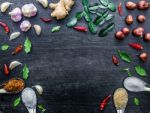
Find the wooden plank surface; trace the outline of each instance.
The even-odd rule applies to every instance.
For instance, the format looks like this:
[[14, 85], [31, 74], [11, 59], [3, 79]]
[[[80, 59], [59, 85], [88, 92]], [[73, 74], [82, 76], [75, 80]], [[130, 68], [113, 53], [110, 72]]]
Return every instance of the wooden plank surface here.
[[[0, 51], [0, 65], [5, 63], [9, 63], [13, 60], [18, 60], [24, 64], [28, 64], [30, 71], [30, 77], [26, 82], [26, 86], [29, 87], [36, 84], [41, 84], [44, 88], [44, 93], [42, 96], [38, 96], [38, 103], [45, 105], [46, 109], [47, 109], [46, 113], [99, 113], [99, 103], [105, 96], [109, 94], [113, 94], [113, 91], [117, 88], [122, 87], [122, 81], [127, 77], [126, 73], [121, 71], [123, 68], [130, 67], [133, 75], [139, 77], [135, 72], [133, 67], [137, 64], [140, 64], [147, 69], [148, 75], [150, 72], [150, 60], [145, 63], [141, 63], [135, 54], [141, 53], [132, 49], [127, 46], [128, 42], [138, 42], [144, 45], [144, 51], [147, 51], [150, 55], [150, 43], [145, 43], [142, 39], [133, 37], [131, 34], [123, 41], [116, 41], [114, 38], [114, 32], [120, 29], [124, 26], [126, 26], [124, 22], [125, 15], [130, 14], [134, 14], [134, 20], [138, 14], [144, 14], [148, 20], [143, 24], [138, 24], [135, 20], [134, 24], [130, 27], [131, 29], [137, 26], [144, 26], [146, 32], [150, 32], [150, 11], [128, 11], [124, 8], [123, 17], [118, 16], [116, 11], [114, 21], [116, 26], [114, 31], [112, 31], [106, 38], [101, 38], [88, 32], [84, 33], [77, 32], [72, 29], [67, 28], [65, 24], [68, 22], [71, 17], [73, 17], [76, 12], [82, 10], [81, 0], [76, 0], [76, 3], [72, 10], [70, 15], [66, 19], [62, 21], [54, 21], [50, 24], [46, 24], [40, 21], [39, 17], [49, 17], [50, 11], [49, 9], [44, 9], [34, 0], [6, 0], [15, 3], [9, 10], [9, 11], [13, 8], [22, 6], [26, 3], [34, 3], [37, 7], [39, 12], [37, 16], [29, 19], [32, 24], [40, 24], [43, 30], [42, 35], [39, 37], [36, 36], [33, 29], [26, 33], [22, 33], [20, 37], [12, 42], [8, 41], [8, 35], [5, 34], [3, 30], [0, 30], [0, 40], [1, 44], [5, 43], [9, 43], [11, 47], [8, 52], [4, 52]], [[146, 92], [136, 93], [129, 93], [129, 102], [125, 113], [150, 113], [150, 94]], [[19, 94], [17, 95], [0, 95], [0, 113], [26, 113], [27, 111], [23, 105], [24, 104], [19, 105], [17, 108], [13, 108], [12, 105], [13, 100], [21, 95]], [[133, 56], [133, 61], [130, 65], [121, 61], [119, 67], [114, 66], [111, 61], [112, 54], [117, 54], [116, 50], [117, 48], [126, 51]], [[19, 42], [23, 44], [26, 36], [28, 36], [32, 42], [33, 46], [31, 54], [26, 54], [23, 52], [15, 56], [11, 56], [11, 52]], [[8, 23], [11, 28], [11, 32], [18, 31], [20, 23], [13, 23], [8, 15], [8, 11], [6, 14], [0, 14], [0, 20]], [[0, 73], [0, 83], [13, 77], [22, 77], [21, 73], [22, 67], [20, 67], [11, 72], [11, 74], [9, 77], [5, 77], [1, 71]], [[116, 113], [112, 98], [107, 107], [104, 111], [104, 113]], [[59, 33], [50, 33], [51, 28], [56, 25], [63, 26]], [[133, 103], [133, 98], [137, 96], [140, 100], [140, 106], [135, 106]], [[128, 0], [112, 0], [112, 2], [116, 2], [116, 7], [119, 2], [125, 3]], [[149, 76], [142, 78], [140, 78], [150, 83], [150, 77]], [[86, 25], [85, 21], [83, 20], [77, 24], [80, 25]], [[90, 0], [91, 4], [97, 2], [96, 0]], [[52, 3], [52, 0], [48, 1]], [[24, 20], [29, 18], [23, 18]], [[39, 113], [41, 111], [36, 111]], [[1, 3], [5, 0], [2, 0]], [[107, 25], [105, 24], [103, 27]]]

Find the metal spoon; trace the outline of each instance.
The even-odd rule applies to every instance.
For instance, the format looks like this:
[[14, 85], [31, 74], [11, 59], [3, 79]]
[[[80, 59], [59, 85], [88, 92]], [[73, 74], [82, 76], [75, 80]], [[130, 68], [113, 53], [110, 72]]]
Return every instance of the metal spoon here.
[[142, 80], [136, 77], [128, 77], [124, 80], [124, 84], [123, 82], [125, 88], [130, 91], [133, 92], [137, 92], [146, 91], [150, 92], [150, 86], [149, 88], [150, 85], [145, 82]]
[[23, 102], [27, 109], [29, 113], [36, 113], [36, 111], [37, 99], [36, 94], [32, 88], [25, 88], [22, 92], [21, 97]]
[[[0, 86], [0, 94], [16, 94], [20, 92], [24, 89], [25, 84], [23, 80], [19, 78], [15, 78], [11, 79], [5, 82], [1, 85]], [[24, 86], [20, 89], [16, 91], [12, 91], [12, 92], [6, 90], [4, 87], [9, 81], [13, 80], [15, 80], [13, 79], [22, 81], [23, 85]]]

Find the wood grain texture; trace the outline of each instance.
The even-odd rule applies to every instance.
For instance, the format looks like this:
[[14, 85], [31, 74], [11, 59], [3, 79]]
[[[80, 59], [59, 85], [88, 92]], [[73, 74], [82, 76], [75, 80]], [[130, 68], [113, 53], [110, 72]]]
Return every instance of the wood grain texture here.
[[[133, 37], [131, 34], [122, 42], [114, 40], [114, 32], [121, 29], [124, 26], [126, 26], [123, 20], [125, 15], [130, 14], [134, 14], [134, 20], [138, 14], [144, 14], [148, 20], [143, 24], [138, 24], [135, 20], [134, 24], [130, 26], [131, 29], [137, 26], [144, 26], [146, 32], [150, 32], [150, 10], [144, 12], [136, 10], [134, 11], [127, 11], [124, 7], [123, 10], [124, 17], [119, 17], [116, 11], [114, 21], [116, 26], [114, 31], [110, 32], [108, 36], [104, 38], [101, 38], [88, 32], [86, 33], [80, 33], [66, 27], [66, 22], [68, 22], [71, 17], [73, 17], [76, 12], [82, 10], [81, 0], [76, 0], [76, 4], [70, 14], [65, 20], [61, 21], [54, 21], [50, 24], [46, 24], [40, 21], [39, 17], [49, 17], [50, 11], [49, 9], [44, 9], [34, 0], [6, 0], [16, 3], [9, 8], [9, 12], [13, 7], [20, 7], [27, 3], [33, 3], [37, 6], [39, 11], [37, 16], [33, 18], [29, 19], [32, 24], [40, 24], [43, 29], [42, 35], [39, 37], [37, 37], [33, 29], [26, 33], [22, 33], [21, 37], [11, 42], [8, 39], [8, 35], [5, 34], [3, 30], [0, 30], [0, 40], [1, 44], [5, 43], [9, 43], [11, 47], [8, 52], [4, 52], [0, 51], [0, 64], [9, 63], [13, 60], [18, 60], [24, 64], [28, 64], [30, 71], [30, 77], [26, 82], [26, 86], [29, 87], [36, 84], [41, 84], [44, 88], [44, 94], [38, 97], [38, 104], [44, 104], [46, 109], [47, 109], [46, 113], [99, 113], [99, 103], [107, 94], [112, 94], [115, 89], [122, 86], [122, 81], [127, 77], [126, 73], [122, 71], [123, 68], [130, 67], [133, 75], [139, 77], [134, 71], [134, 67], [136, 64], [140, 64], [147, 69], [149, 75], [150, 71], [150, 60], [145, 63], [141, 63], [136, 56], [141, 51], [136, 51], [132, 49], [127, 46], [128, 42], [137, 42], [141, 43], [144, 47], [143, 51], [147, 51], [150, 55], [150, 43], [145, 43], [142, 39]], [[137, 93], [129, 93], [129, 102], [125, 113], [150, 113], [150, 94], [145, 92]], [[13, 108], [12, 105], [13, 100], [21, 95], [19, 94], [17, 95], [0, 95], [0, 113], [27, 113], [27, 111], [23, 105], [24, 104], [19, 105], [17, 108]], [[117, 67], [112, 64], [111, 58], [112, 54], [117, 54], [116, 50], [117, 48], [126, 51], [133, 56], [133, 61], [130, 65], [120, 60], [120, 65], [121, 66]], [[17, 44], [21, 43], [23, 44], [26, 36], [28, 36], [32, 42], [33, 46], [31, 54], [26, 54], [23, 52], [15, 56], [11, 56], [11, 52]], [[11, 28], [11, 32], [20, 31], [19, 27], [20, 23], [13, 23], [7, 13], [5, 14], [0, 14], [0, 20], [6, 22]], [[20, 67], [12, 71], [10, 77], [5, 77], [1, 71], [0, 74], [0, 83], [10, 78], [15, 77], [22, 77], [21, 73], [22, 67]], [[112, 98], [103, 113], [116, 113], [113, 103]], [[63, 26], [59, 33], [50, 33], [51, 28], [56, 25]], [[133, 101], [134, 97], [138, 97], [140, 100], [140, 106], [134, 106]], [[125, 3], [128, 0], [111, 0], [116, 3], [116, 7], [119, 2]], [[150, 83], [150, 77], [140, 78], [146, 81]], [[80, 25], [86, 25], [85, 21], [83, 20], [77, 24]], [[97, 2], [96, 0], [90, 0], [91, 4]], [[107, 25], [107, 23], [98, 29], [100, 29]], [[55, 2], [55, 0], [49, 0], [49, 2]], [[29, 18], [23, 18], [24, 20]], [[38, 110], [37, 113], [41, 113]], [[5, 0], [2, 0], [1, 3]]]

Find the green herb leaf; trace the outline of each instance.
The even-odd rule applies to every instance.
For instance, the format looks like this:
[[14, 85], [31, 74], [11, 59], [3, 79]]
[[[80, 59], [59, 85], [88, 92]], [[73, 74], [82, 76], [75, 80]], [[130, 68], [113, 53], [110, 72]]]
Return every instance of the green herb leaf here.
[[108, 14], [108, 15], [105, 19], [105, 21], [111, 20], [114, 16], [113, 14]]
[[84, 6], [88, 6], [89, 5], [89, 1], [87, 0], [82, 0], [83, 7]]
[[27, 54], [28, 53], [31, 51], [32, 44], [28, 37], [27, 37], [24, 43], [24, 50]]
[[113, 23], [111, 23], [106, 27], [107, 31], [111, 31], [115, 26], [115, 24]]
[[135, 97], [134, 100], [134, 104], [137, 106], [139, 106], [140, 102], [138, 98]]
[[91, 33], [96, 34], [97, 32], [97, 27], [92, 23], [94, 22], [89, 22], [88, 25], [89, 29]]
[[105, 6], [108, 6], [109, 1], [107, 0], [100, 0], [101, 4]]
[[126, 72], [127, 72], [128, 76], [131, 77], [132, 75], [129, 68], [126, 68], [122, 70]]
[[131, 58], [128, 54], [123, 51], [118, 50], [119, 55], [123, 61], [128, 62], [126, 63], [130, 63], [131, 62]]
[[99, 7], [99, 8], [103, 9], [107, 9], [107, 7], [100, 4]]
[[51, 31], [52, 33], [60, 31], [61, 27], [62, 26], [56, 26], [52, 28]]
[[88, 12], [84, 11], [84, 17], [86, 21], [86, 22], [90, 22], [92, 19], [90, 16]]
[[97, 10], [99, 8], [99, 4], [97, 3], [96, 3], [88, 8], [90, 9], [88, 10]]
[[108, 9], [109, 9], [113, 12], [117, 11], [116, 10], [116, 8], [114, 4], [113, 3], [109, 3], [108, 5]]
[[77, 12], [75, 18], [76, 16], [77, 20], [81, 20], [84, 14], [84, 12]]
[[147, 75], [146, 70], [139, 65], [135, 66], [135, 69], [138, 75], [139, 74], [141, 76], [146, 76]]
[[38, 107], [41, 111], [41, 113], [44, 113], [46, 110], [43, 105], [38, 105]]
[[27, 80], [29, 76], [29, 69], [25, 63], [25, 65], [23, 69], [23, 79]]
[[72, 18], [70, 22], [67, 23], [67, 27], [72, 27], [76, 25], [77, 23], [77, 18], [73, 17], [75, 18]]
[[9, 47], [11, 47], [7, 44], [5, 44], [1, 46], [1, 50], [4, 51], [8, 50]]
[[16, 107], [20, 104], [21, 100], [21, 98], [19, 96], [18, 98], [14, 100], [13, 105], [15, 107]]

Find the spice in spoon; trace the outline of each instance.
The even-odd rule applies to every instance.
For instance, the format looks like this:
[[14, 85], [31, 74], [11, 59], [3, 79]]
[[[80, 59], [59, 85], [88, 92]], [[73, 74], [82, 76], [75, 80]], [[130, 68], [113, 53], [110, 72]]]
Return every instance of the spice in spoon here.
[[123, 88], [118, 88], [114, 93], [114, 98], [113, 96], [115, 106], [117, 110], [125, 109], [126, 106], [128, 101], [128, 95], [127, 91]]

